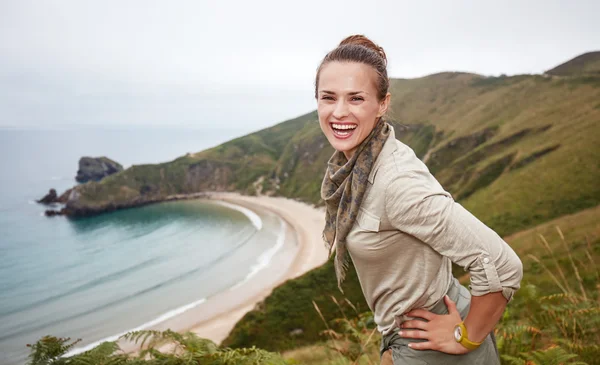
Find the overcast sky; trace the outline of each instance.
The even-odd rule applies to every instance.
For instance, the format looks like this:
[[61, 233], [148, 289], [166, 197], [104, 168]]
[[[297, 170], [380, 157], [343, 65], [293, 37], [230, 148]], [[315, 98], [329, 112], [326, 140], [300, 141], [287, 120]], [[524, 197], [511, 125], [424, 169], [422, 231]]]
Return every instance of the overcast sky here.
[[0, 127], [62, 127], [98, 125], [175, 126], [205, 128], [228, 126], [244, 132], [259, 129], [308, 112], [316, 107], [313, 92], [315, 71], [322, 57], [347, 35], [359, 33], [368, 36], [383, 47], [388, 55], [390, 76], [406, 78], [418, 77], [441, 71], [468, 71], [486, 75], [540, 73], [584, 52], [600, 49], [600, 1], [533, 1], [324, 1], [168, 1], [0, 0]]

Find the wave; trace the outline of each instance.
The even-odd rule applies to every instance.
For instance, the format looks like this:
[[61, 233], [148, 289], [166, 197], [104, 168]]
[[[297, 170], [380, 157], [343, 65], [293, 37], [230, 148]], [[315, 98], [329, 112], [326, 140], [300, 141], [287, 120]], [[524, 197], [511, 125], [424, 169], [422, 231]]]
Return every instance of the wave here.
[[254, 212], [251, 210], [242, 206], [222, 201], [210, 201], [217, 204], [228, 207], [235, 210], [239, 211], [245, 215], [251, 222], [257, 230], [261, 230], [263, 225], [262, 219]]
[[116, 335], [110, 336], [103, 339], [82, 347], [78, 347], [73, 349], [65, 354], [64, 357], [69, 357], [88, 351], [105, 342], [110, 342], [118, 340], [121, 336], [129, 332], [139, 331], [144, 329], [155, 325], [165, 321], [176, 316], [196, 307], [206, 301], [206, 298], [203, 298], [196, 301], [186, 305], [180, 307], [166, 313], [152, 320], [132, 329], [122, 332]]
[[228, 290], [233, 290], [243, 285], [247, 282], [260, 271], [267, 267], [276, 253], [282, 248], [285, 242], [285, 229], [286, 227], [283, 219], [279, 218], [280, 220], [280, 228], [276, 243], [275, 245], [264, 252], [259, 256], [256, 264], [251, 267], [250, 271], [244, 279], [233, 286]]

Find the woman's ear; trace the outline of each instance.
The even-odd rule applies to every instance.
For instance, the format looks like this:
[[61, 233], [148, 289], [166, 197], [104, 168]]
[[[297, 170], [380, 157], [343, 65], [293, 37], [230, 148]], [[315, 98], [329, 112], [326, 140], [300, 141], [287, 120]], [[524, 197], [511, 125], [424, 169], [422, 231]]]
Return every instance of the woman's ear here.
[[383, 116], [387, 112], [391, 98], [391, 93], [388, 92], [384, 98], [381, 102], [379, 106], [379, 110], [377, 116], [378, 118]]

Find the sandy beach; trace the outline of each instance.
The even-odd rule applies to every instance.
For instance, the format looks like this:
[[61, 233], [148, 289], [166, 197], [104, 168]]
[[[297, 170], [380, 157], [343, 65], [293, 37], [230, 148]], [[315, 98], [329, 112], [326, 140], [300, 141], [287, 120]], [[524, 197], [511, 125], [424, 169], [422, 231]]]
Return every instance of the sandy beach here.
[[[209, 339], [219, 344], [225, 339], [238, 321], [248, 312], [269, 295], [274, 288], [288, 280], [299, 276], [314, 268], [319, 267], [327, 261], [327, 251], [323, 245], [322, 236], [325, 213], [324, 209], [317, 209], [310, 205], [287, 198], [262, 196], [258, 197], [243, 196], [236, 193], [211, 193], [208, 200], [221, 201], [241, 206], [253, 210], [267, 210], [277, 215], [287, 223], [286, 239], [293, 236], [298, 246], [288, 253], [292, 255], [284, 264], [276, 262], [271, 263], [264, 271], [263, 275], [248, 282], [232, 290], [226, 290], [211, 297], [199, 306], [160, 324], [147, 329], [160, 330], [169, 329], [181, 332], [191, 331], [203, 338]], [[135, 352], [138, 347], [131, 343], [120, 343], [122, 349], [126, 352]], [[163, 351], [170, 347], [162, 347]]]
[[[221, 303], [214, 303], [222, 309], [210, 320], [195, 324], [188, 329], [204, 338], [210, 339], [219, 344], [229, 333], [239, 319], [270, 294], [273, 288], [286, 281], [299, 276], [325, 263], [327, 259], [327, 252], [323, 244], [322, 235], [325, 214], [324, 210], [317, 209], [307, 204], [281, 197], [251, 197], [228, 193], [213, 194], [211, 199], [222, 200], [235, 204], [241, 205], [251, 209], [257, 205], [272, 211], [285, 220], [292, 228], [297, 236], [299, 247], [299, 251], [285, 273], [281, 276], [276, 285], [252, 288], [246, 294], [249, 298], [236, 305], [227, 305], [227, 296], [232, 293], [222, 293]], [[214, 297], [215, 302], [221, 298]]]

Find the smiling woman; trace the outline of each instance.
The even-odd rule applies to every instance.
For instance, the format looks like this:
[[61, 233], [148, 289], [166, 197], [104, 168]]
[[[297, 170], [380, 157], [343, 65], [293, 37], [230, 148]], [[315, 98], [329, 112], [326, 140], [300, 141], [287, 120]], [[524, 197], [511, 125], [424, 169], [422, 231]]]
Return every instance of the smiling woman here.
[[[330, 251], [336, 248], [335, 271], [340, 289], [351, 256], [364, 295], [382, 337], [381, 346], [382, 364], [479, 364], [496, 365], [499, 361], [493, 330], [506, 305], [520, 285], [522, 266], [514, 251], [497, 234], [452, 199], [452, 195], [444, 190], [411, 148], [396, 139], [393, 127], [383, 119], [390, 102], [386, 55], [382, 48], [363, 36], [356, 35], [344, 39], [339, 46], [326, 55], [317, 72], [315, 89], [320, 127], [335, 151], [329, 161], [321, 189], [321, 196], [327, 207], [323, 237]], [[462, 266], [471, 273], [471, 291], [460, 285], [452, 275], [451, 261]]]
[[337, 151], [343, 151], [348, 160], [359, 145], [369, 134], [373, 129], [375, 124], [385, 113], [389, 105], [390, 95], [387, 91], [389, 84], [386, 68], [385, 54], [381, 48], [378, 54], [359, 44], [363, 38], [355, 36], [348, 38], [341, 43], [351, 45], [360, 52], [359, 57], [364, 58], [365, 62], [349, 62], [345, 60], [348, 50], [344, 49], [337, 53], [330, 53], [325, 59], [318, 70], [316, 80], [315, 96], [318, 100], [318, 111], [320, 126], [331, 144]]

